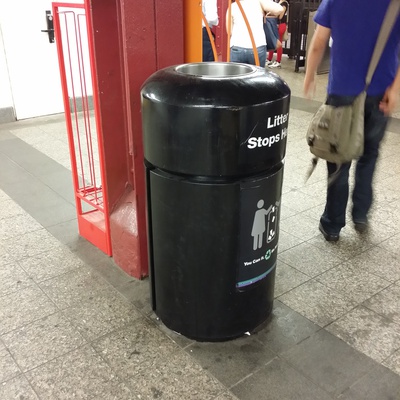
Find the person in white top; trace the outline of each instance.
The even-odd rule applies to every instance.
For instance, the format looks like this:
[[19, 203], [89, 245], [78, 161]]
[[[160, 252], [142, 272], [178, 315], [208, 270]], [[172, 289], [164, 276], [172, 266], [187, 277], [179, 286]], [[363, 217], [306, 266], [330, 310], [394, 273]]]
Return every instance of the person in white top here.
[[[266, 60], [266, 40], [263, 25], [263, 19], [264, 13], [278, 15], [283, 11], [283, 7], [271, 0], [239, 0], [250, 26], [259, 58], [260, 66], [264, 67]], [[255, 60], [251, 38], [246, 24], [238, 5], [234, 2], [231, 6], [231, 19], [229, 22], [229, 8], [226, 15], [226, 23], [228, 32], [228, 27], [231, 26], [230, 51], [230, 61], [235, 62], [247, 63], [255, 65]]]
[[[205, 18], [210, 28], [210, 29], [214, 26], [218, 25], [219, 21], [217, 5], [217, 0], [202, 0], [202, 11]], [[214, 57], [211, 44], [211, 41], [205, 26], [204, 22], [202, 20], [202, 35], [203, 39], [202, 60], [205, 61], [214, 61]]]

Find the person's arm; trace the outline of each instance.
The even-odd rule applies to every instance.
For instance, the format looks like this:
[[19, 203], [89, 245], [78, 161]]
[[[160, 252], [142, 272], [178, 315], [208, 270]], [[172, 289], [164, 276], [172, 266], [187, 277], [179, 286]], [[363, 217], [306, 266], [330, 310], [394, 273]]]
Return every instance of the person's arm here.
[[281, 20], [284, 16], [287, 10], [287, 3], [285, 2], [284, 4], [280, 3], [283, 9], [283, 11], [278, 15], [278, 19]]
[[311, 98], [314, 94], [315, 90], [315, 78], [319, 64], [320, 64], [322, 59], [330, 37], [331, 32], [330, 28], [328, 28], [318, 25], [313, 35], [310, 46], [307, 52], [306, 61], [306, 71], [303, 88], [304, 93], [307, 98]]
[[397, 106], [399, 98], [400, 88], [400, 68], [399, 68], [393, 82], [386, 90], [383, 98], [380, 104], [379, 108], [384, 114], [388, 116], [392, 114]]
[[278, 3], [273, 2], [275, 1], [269, 0], [259, 0], [260, 2], [260, 4], [265, 13], [276, 16], [283, 12], [284, 10], [284, 8]]

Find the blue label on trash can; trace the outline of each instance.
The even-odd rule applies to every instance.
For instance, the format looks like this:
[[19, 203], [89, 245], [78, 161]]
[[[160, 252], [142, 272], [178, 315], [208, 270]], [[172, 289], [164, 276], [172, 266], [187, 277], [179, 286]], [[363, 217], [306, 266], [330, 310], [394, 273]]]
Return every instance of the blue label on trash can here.
[[266, 177], [242, 182], [240, 189], [240, 229], [241, 235], [239, 257], [239, 262], [237, 274], [237, 288], [243, 288], [253, 284], [265, 278], [273, 271], [276, 266], [278, 242], [279, 230], [279, 224], [283, 170], [283, 166], [279, 171]]

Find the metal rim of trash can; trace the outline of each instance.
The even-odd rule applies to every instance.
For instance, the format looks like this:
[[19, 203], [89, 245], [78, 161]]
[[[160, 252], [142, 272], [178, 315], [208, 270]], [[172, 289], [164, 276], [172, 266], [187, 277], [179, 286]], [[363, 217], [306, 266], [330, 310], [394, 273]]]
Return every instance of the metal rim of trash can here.
[[237, 63], [217, 62], [203, 62], [201, 63], [193, 63], [180, 65], [175, 68], [175, 71], [181, 74], [186, 75], [190, 75], [198, 77], [207, 78], [214, 79], [212, 78], [221, 79], [226, 78], [230, 79], [235, 78], [241, 78], [255, 73], [260, 70], [254, 66], [246, 64]]

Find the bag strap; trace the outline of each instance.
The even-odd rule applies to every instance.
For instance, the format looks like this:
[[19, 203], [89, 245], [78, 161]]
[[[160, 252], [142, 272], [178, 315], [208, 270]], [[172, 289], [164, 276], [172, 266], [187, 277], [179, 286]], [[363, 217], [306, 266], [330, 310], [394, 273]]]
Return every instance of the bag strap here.
[[391, 1], [385, 15], [378, 37], [370, 63], [367, 74], [366, 79], [366, 86], [364, 90], [366, 91], [370, 83], [386, 44], [391, 31], [396, 21], [399, 14], [400, 8], [400, 0], [391, 0]]

